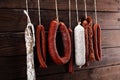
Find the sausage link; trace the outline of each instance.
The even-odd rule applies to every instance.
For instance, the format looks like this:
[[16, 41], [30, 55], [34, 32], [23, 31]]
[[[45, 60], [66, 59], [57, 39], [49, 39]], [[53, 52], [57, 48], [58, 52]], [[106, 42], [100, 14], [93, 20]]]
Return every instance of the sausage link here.
[[41, 68], [47, 68], [47, 66], [45, 62], [46, 62], [46, 45], [45, 32], [43, 25], [38, 25], [36, 29], [36, 42], [37, 54], [40, 65]]
[[95, 24], [93, 28], [94, 38], [93, 37], [94, 43], [94, 47], [95, 53], [95, 57], [97, 61], [100, 61], [102, 58], [101, 45], [101, 32], [100, 25], [99, 24]]
[[84, 28], [78, 23], [79, 24], [75, 27], [74, 32], [75, 46], [75, 60], [77, 67], [78, 65], [80, 69], [84, 64], [85, 64], [86, 60], [85, 45], [85, 39]]
[[[57, 21], [53, 20], [50, 24], [50, 26], [48, 34], [48, 48], [50, 55], [55, 63], [61, 65], [61, 64], [65, 64], [70, 60], [71, 52], [71, 42], [69, 33], [67, 29], [67, 28], [63, 22], [58, 23]], [[59, 56], [56, 45], [56, 34], [59, 27], [59, 29], [62, 35], [63, 44], [64, 48], [64, 56], [62, 57]]]
[[69, 73], [73, 73], [74, 72], [73, 61], [73, 32], [71, 28], [68, 28], [69, 34], [70, 34], [71, 42], [71, 57], [69, 62], [68, 63], [68, 68], [69, 66], [68, 71]]
[[84, 27], [85, 40], [85, 46], [86, 52], [85, 50], [86, 54], [85, 52], [86, 56], [86, 62], [84, 66], [87, 67], [89, 65], [88, 61], [89, 61], [88, 57], [89, 59], [89, 49], [88, 45], [89, 47], [88, 34], [88, 24], [87, 20], [84, 20], [81, 25]]
[[87, 18], [88, 26], [88, 34], [89, 46], [89, 61], [94, 61], [95, 59], [94, 51], [93, 46], [93, 37], [92, 24], [92, 19], [89, 15]]

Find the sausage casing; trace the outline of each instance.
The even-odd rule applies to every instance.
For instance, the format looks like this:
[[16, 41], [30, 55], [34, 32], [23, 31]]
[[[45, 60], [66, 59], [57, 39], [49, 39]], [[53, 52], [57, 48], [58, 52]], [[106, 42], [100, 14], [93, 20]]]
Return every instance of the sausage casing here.
[[[63, 22], [58, 23], [56, 20], [53, 20], [50, 24], [50, 26], [48, 34], [48, 48], [50, 55], [55, 63], [60, 65], [61, 64], [65, 64], [70, 60], [71, 52], [71, 42], [69, 33], [67, 28]], [[61, 33], [63, 42], [64, 50], [63, 49], [64, 56], [60, 57], [57, 50], [56, 41], [56, 36], [58, 28], [59, 28], [60, 32]]]

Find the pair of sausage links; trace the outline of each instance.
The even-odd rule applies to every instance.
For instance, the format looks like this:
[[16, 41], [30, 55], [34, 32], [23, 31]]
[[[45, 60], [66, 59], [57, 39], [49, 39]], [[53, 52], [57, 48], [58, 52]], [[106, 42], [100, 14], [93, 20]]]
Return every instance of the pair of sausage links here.
[[[48, 48], [50, 55], [55, 63], [61, 65], [61, 64], [65, 64], [70, 60], [71, 52], [71, 42], [69, 33], [67, 28], [63, 22], [58, 23], [56, 20], [53, 20], [50, 24], [50, 26], [48, 34]], [[59, 28], [60, 31], [62, 35], [63, 44], [64, 48], [64, 56], [62, 57], [59, 56], [56, 45], [56, 36], [58, 28]]]
[[89, 15], [86, 20], [87, 20], [88, 24], [88, 34], [89, 46], [89, 61], [94, 61], [95, 59], [94, 51], [93, 46], [93, 36], [92, 23], [92, 19]]
[[102, 58], [101, 45], [101, 29], [99, 24], [94, 24], [93, 30], [94, 36], [93, 41], [94, 39], [94, 45], [95, 57], [97, 61], [100, 61]]
[[45, 62], [46, 62], [46, 43], [45, 34], [45, 30], [43, 26], [44, 25], [38, 25], [36, 29], [36, 42], [37, 54], [40, 65], [41, 68], [47, 68], [47, 66]]
[[69, 62], [68, 63], [68, 68], [69, 66], [68, 71], [69, 73], [73, 73], [74, 72], [73, 61], [73, 46], [72, 48], [73, 44], [73, 32], [71, 28], [68, 28], [69, 34], [70, 34], [71, 42], [71, 57]]

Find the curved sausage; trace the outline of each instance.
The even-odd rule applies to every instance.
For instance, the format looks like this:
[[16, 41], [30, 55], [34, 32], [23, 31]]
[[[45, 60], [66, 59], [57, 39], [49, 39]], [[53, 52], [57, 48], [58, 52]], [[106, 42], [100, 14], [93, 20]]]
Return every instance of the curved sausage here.
[[101, 29], [99, 24], [95, 24], [93, 28], [93, 32], [94, 36], [93, 41], [94, 41], [94, 45], [95, 57], [97, 61], [100, 61], [102, 58], [101, 45]]
[[69, 62], [68, 63], [68, 71], [69, 73], [73, 73], [74, 72], [73, 61], [73, 32], [71, 28], [68, 28], [69, 34], [70, 34], [71, 42], [71, 57]]
[[40, 65], [41, 68], [47, 68], [47, 66], [45, 62], [46, 62], [46, 44], [45, 40], [46, 42], [45, 35], [45, 31], [43, 25], [38, 25], [36, 29], [36, 42], [37, 54]]
[[84, 66], [85, 66], [85, 67], [89, 65], [88, 60], [89, 62], [89, 47], [88, 34], [88, 23], [86, 19], [84, 20], [83, 20], [81, 24], [84, 28], [85, 40], [85, 46], [86, 52], [85, 50], [86, 62]]
[[79, 69], [80, 68], [84, 65], [86, 60], [85, 55], [85, 42], [84, 29], [79, 23], [75, 28], [74, 31], [75, 47], [75, 60], [78, 67], [79, 65]]
[[[50, 24], [50, 26], [48, 34], [48, 48], [50, 55], [55, 63], [60, 65], [61, 64], [65, 64], [70, 60], [71, 52], [71, 42], [69, 33], [67, 29], [67, 28], [63, 22], [58, 23], [57, 21], [53, 20]], [[58, 28], [59, 28], [60, 31], [62, 35], [63, 44], [64, 48], [64, 56], [62, 57], [59, 56], [56, 45], [56, 36]]]
[[88, 34], [89, 46], [89, 61], [94, 61], [95, 59], [94, 51], [93, 46], [93, 37], [92, 24], [92, 19], [89, 15], [86, 20], [87, 20], [88, 24]]

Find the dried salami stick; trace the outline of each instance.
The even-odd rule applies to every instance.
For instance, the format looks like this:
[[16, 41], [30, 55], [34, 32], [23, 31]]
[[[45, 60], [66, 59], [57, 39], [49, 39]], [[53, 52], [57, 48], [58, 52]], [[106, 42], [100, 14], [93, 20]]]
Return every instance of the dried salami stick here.
[[47, 68], [47, 66], [45, 62], [46, 62], [46, 45], [45, 32], [43, 25], [38, 25], [36, 29], [36, 42], [37, 54], [40, 65], [41, 68]]
[[88, 35], [89, 47], [89, 61], [94, 61], [95, 59], [94, 51], [93, 46], [93, 37], [92, 24], [92, 19], [89, 15], [86, 20], [87, 20], [88, 24]]
[[94, 38], [93, 39], [94, 43], [95, 57], [97, 61], [100, 61], [102, 58], [101, 43], [101, 29], [99, 24], [95, 24], [93, 28]]

